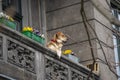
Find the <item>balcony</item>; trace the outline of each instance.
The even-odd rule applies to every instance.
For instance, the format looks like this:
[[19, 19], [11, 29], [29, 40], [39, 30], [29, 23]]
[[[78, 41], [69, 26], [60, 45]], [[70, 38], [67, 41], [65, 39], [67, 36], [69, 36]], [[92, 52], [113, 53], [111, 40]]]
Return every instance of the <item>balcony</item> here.
[[[2, 77], [1, 75], [9, 76], [5, 78], [7, 79], [8, 77], [13, 78], [8, 80], [16, 79], [14, 80], [86, 80], [87, 77], [90, 71], [90, 70], [85, 67], [82, 65], [78, 63], [76, 63], [67, 58], [68, 57], [62, 56], [60, 60], [55, 53], [49, 50], [40, 44], [36, 42], [31, 39], [26, 37], [19, 32], [16, 31], [10, 28], [3, 25], [0, 25], [0, 75]], [[93, 73], [93, 77], [89, 80], [99, 80], [99, 76]]]

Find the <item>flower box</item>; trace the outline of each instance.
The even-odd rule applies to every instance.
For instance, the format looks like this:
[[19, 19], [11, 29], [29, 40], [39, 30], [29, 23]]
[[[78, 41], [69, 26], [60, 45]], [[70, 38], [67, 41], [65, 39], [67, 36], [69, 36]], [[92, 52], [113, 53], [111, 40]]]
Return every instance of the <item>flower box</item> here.
[[42, 44], [43, 46], [44, 44], [45, 39], [40, 36], [37, 35], [33, 33], [32, 35], [32, 39]]
[[32, 32], [28, 31], [24, 31], [21, 33], [30, 38], [32, 38]]
[[30, 31], [24, 31], [21, 33], [28, 37], [34, 40], [35, 41], [39, 42], [40, 44], [44, 45], [44, 43], [45, 39], [40, 36], [37, 35]]
[[37, 34], [39, 33], [34, 30], [33, 29], [33, 28], [29, 26], [25, 26], [22, 30], [22, 34], [23, 34], [28, 37], [32, 39], [37, 42], [38, 42], [43, 45], [44, 45], [45, 41], [45, 38], [41, 36], [43, 35], [39, 34]]
[[13, 21], [11, 21], [5, 18], [0, 18], [0, 23], [1, 23], [13, 29], [16, 29], [16, 23]]

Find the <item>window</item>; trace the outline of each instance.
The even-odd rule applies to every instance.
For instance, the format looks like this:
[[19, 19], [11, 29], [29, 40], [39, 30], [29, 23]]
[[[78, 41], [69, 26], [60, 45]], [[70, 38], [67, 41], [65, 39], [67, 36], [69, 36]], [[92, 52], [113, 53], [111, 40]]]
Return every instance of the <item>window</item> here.
[[[113, 37], [113, 41], [115, 46], [114, 49], [115, 57], [115, 61], [116, 63], [120, 63], [120, 45], [119, 47], [120, 43], [120, 38], [116, 35], [114, 33]], [[120, 13], [118, 11], [114, 10], [113, 13], [115, 17], [116, 15], [116, 19], [117, 17], [120, 21]], [[116, 64], [116, 66], [117, 74], [120, 75], [120, 69], [119, 64]], [[113, 27], [115, 30], [120, 31], [120, 27], [113, 25]], [[120, 80], [119, 78], [118, 80]]]
[[[116, 63], [120, 63], [120, 45], [119, 47], [120, 43], [120, 39], [118, 35], [114, 34], [113, 37], [113, 41], [115, 46], [114, 46], [115, 60]], [[113, 10], [112, 11], [113, 15], [118, 19], [120, 20], [120, 7], [118, 6], [118, 2], [113, 0], [111, 0], [111, 6]], [[120, 68], [119, 64], [116, 64], [116, 66], [117, 74], [120, 75]], [[113, 29], [117, 30], [115, 31], [120, 31], [120, 26], [113, 25]], [[120, 80], [120, 78], [118, 79], [119, 80]]]
[[99, 72], [99, 67], [98, 63], [95, 63], [93, 67], [93, 64], [89, 64], [88, 63], [87, 68], [91, 69], [95, 72]]
[[7, 13], [8, 15], [12, 16], [17, 24], [17, 28], [16, 29], [17, 31], [21, 31], [22, 27], [22, 18], [21, 5], [21, 0], [2, 0], [2, 7], [3, 11]]

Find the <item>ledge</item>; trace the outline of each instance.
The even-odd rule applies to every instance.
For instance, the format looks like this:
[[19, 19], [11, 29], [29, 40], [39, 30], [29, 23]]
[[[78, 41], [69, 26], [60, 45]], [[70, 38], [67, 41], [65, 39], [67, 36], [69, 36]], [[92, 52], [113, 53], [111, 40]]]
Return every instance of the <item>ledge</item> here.
[[[68, 57], [63, 56], [59, 59], [55, 53], [49, 50], [44, 46], [43, 46], [40, 44], [25, 36], [19, 32], [12, 29], [1, 24], [0, 25], [0, 33], [1, 33], [14, 39], [32, 48], [42, 53], [43, 54], [44, 54], [53, 58], [56, 60], [57, 60], [69, 66], [70, 67], [75, 69], [85, 74], [86, 75], [88, 75], [90, 71], [90, 70], [85, 67], [82, 65], [78, 63], [76, 63], [67, 58]], [[95, 78], [95, 80], [99, 80], [99, 76], [97, 74], [93, 73]]]

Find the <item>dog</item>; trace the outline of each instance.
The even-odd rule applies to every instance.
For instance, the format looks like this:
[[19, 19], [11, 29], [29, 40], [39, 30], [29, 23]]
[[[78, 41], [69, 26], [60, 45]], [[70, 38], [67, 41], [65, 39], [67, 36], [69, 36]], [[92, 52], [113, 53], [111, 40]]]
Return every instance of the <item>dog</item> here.
[[67, 39], [66, 35], [61, 32], [56, 32], [58, 33], [54, 34], [53, 39], [52, 37], [51, 41], [48, 42], [47, 47], [48, 48], [51, 50], [56, 52], [59, 58], [61, 57], [62, 53], [61, 48], [62, 50], [63, 42], [66, 42], [67, 40]]

